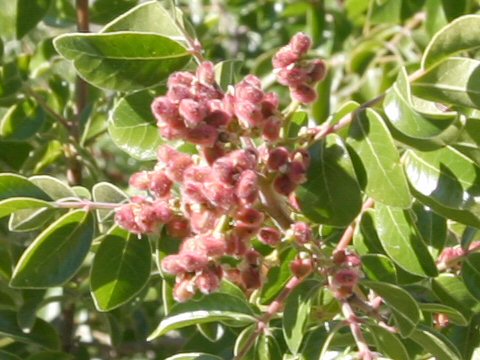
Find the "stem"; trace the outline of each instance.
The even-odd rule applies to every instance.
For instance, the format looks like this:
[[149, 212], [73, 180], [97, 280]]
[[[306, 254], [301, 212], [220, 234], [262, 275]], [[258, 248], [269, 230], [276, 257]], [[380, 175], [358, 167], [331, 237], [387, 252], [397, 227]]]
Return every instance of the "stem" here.
[[365, 360], [372, 360], [376, 358], [376, 357], [370, 350], [361, 329], [360, 323], [357, 318], [351, 306], [347, 300], [342, 300], [342, 312], [348, 323], [352, 334], [358, 347], [360, 359]]
[[[77, 30], [80, 32], [89, 32], [89, 10], [88, 6], [89, 4], [88, 0], [76, 0], [77, 22]], [[77, 76], [76, 87], [76, 107], [78, 119], [86, 107], [87, 103], [88, 93], [88, 84], [81, 78]], [[74, 127], [78, 130], [78, 126]]]
[[279, 198], [279, 197], [273, 189], [271, 183], [267, 181], [264, 177], [260, 177], [259, 180], [260, 192], [260, 196], [261, 202], [265, 210], [271, 218], [275, 220], [281, 228], [283, 230], [288, 230], [293, 222], [286, 208], [282, 206], [283, 200]]
[[336, 247], [335, 252], [339, 251], [344, 250], [349, 246], [353, 238], [355, 228], [356, 224], [363, 213], [374, 205], [374, 200], [370, 198], [368, 198], [363, 205], [361, 209], [360, 213], [357, 217], [347, 228], [338, 243]]
[[259, 320], [257, 324], [257, 328], [251, 335], [247, 341], [244, 346], [235, 357], [234, 360], [240, 360], [244, 358], [244, 357], [255, 343], [258, 337], [261, 333], [265, 331], [269, 322], [282, 308], [285, 301], [295, 288], [303, 282], [303, 280], [310, 274], [306, 274], [304, 277], [300, 278], [293, 276], [282, 291], [277, 297], [269, 306], [267, 310], [264, 314]]

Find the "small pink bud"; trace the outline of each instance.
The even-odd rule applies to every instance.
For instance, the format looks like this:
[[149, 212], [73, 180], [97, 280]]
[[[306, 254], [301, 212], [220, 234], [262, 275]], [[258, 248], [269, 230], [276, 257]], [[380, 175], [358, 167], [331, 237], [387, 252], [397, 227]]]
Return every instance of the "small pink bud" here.
[[204, 294], [209, 294], [214, 292], [217, 291], [220, 286], [220, 279], [217, 274], [211, 271], [204, 271], [196, 277], [195, 284], [198, 289]]
[[235, 94], [238, 99], [256, 104], [261, 102], [264, 97], [264, 92], [259, 88], [254, 86], [247, 82], [244, 81], [240, 83], [235, 87]]
[[170, 221], [166, 224], [167, 231], [170, 236], [176, 238], [180, 238], [178, 239], [184, 238], [190, 235], [191, 230], [190, 229], [190, 224], [189, 220], [182, 216], [178, 215], [174, 215]]
[[205, 119], [205, 122], [217, 128], [224, 127], [229, 124], [232, 118], [231, 114], [226, 110], [224, 103], [220, 100], [215, 99], [209, 101], [208, 104], [209, 109], [209, 113]]
[[193, 91], [196, 96], [197, 99], [203, 101], [208, 101], [214, 99], [222, 99], [223, 95], [223, 93], [221, 92], [215, 87], [211, 85], [204, 84], [204, 83], [197, 82], [193, 84]]
[[205, 268], [208, 264], [208, 259], [206, 255], [202, 253], [198, 252], [183, 252], [179, 254], [179, 263], [185, 268], [186, 272], [192, 272], [199, 271]]
[[191, 204], [204, 204], [208, 202], [208, 200], [205, 194], [205, 188], [202, 183], [188, 180], [184, 182], [182, 189], [183, 200]]
[[307, 149], [302, 148], [296, 150], [293, 155], [292, 158], [293, 161], [301, 161], [307, 169], [310, 164], [311, 158], [309, 153]]
[[291, 225], [291, 227], [293, 234], [294, 240], [300, 244], [305, 244], [309, 242], [313, 239], [313, 233], [311, 228], [307, 223], [303, 222], [297, 222]]
[[316, 99], [317, 95], [314, 89], [308, 85], [304, 84], [302, 84], [295, 87], [291, 88], [290, 89], [292, 98], [298, 102], [306, 104], [314, 102]]
[[225, 255], [227, 249], [227, 245], [224, 237], [220, 236], [206, 235], [202, 236], [200, 240], [203, 248], [207, 256], [217, 257]]
[[251, 102], [237, 99], [235, 103], [235, 113], [241, 124], [245, 128], [256, 127], [261, 125], [265, 120], [261, 110], [262, 110], [260, 104], [255, 104]]
[[255, 170], [257, 165], [258, 159], [258, 153], [254, 148], [248, 148], [243, 150], [235, 150], [229, 154], [229, 158], [233, 160], [235, 165], [240, 171], [249, 170]]
[[455, 262], [457, 260], [462, 256], [465, 254], [465, 250], [460, 247], [447, 247], [442, 250], [442, 251], [437, 260], [437, 263], [442, 263], [446, 265], [450, 265], [449, 263]]
[[257, 173], [251, 170], [247, 170], [242, 172], [238, 181], [235, 191], [236, 196], [247, 204], [253, 204], [257, 198], [259, 189], [258, 186], [258, 177]]
[[249, 265], [258, 266], [261, 264], [261, 260], [262, 256], [261, 255], [257, 250], [253, 249], [249, 249], [245, 254], [245, 260]]
[[163, 172], [157, 172], [152, 173], [150, 177], [149, 189], [158, 197], [163, 197], [167, 196], [170, 192], [173, 185], [173, 183], [167, 175]]
[[280, 136], [281, 126], [282, 128], [282, 122], [280, 118], [274, 115], [275, 116], [270, 116], [266, 121], [264, 125], [263, 132], [262, 134], [265, 140], [272, 142], [274, 142], [278, 140]]
[[217, 142], [213, 147], [202, 147], [201, 150], [203, 156], [207, 163], [211, 166], [215, 163], [214, 162], [225, 155], [225, 150], [223, 145]]
[[262, 108], [262, 114], [263, 114], [265, 118], [267, 118], [272, 115], [278, 110], [279, 104], [279, 98], [277, 94], [272, 92], [270, 93], [265, 94], [264, 98], [261, 104]]
[[216, 128], [210, 125], [201, 122], [198, 126], [192, 129], [188, 129], [185, 138], [188, 142], [189, 141], [194, 144], [199, 145], [211, 147], [213, 146], [217, 140], [218, 136], [218, 132]]
[[235, 215], [235, 217], [238, 225], [248, 228], [259, 228], [264, 220], [264, 214], [259, 211], [255, 209], [251, 208], [241, 208]]
[[181, 262], [181, 255], [175, 254], [174, 255], [170, 255], [165, 257], [161, 262], [161, 266], [163, 271], [170, 274], [175, 275], [186, 272], [185, 268]]
[[294, 191], [296, 187], [295, 183], [292, 182], [287, 174], [281, 174], [275, 178], [273, 185], [274, 189], [280, 194], [285, 195], [283, 196], [288, 196]]
[[272, 60], [273, 67], [276, 68], [282, 68], [286, 67], [291, 64], [296, 63], [299, 59], [299, 55], [293, 51], [292, 50], [290, 46], [285, 46], [280, 49], [274, 56]]
[[322, 81], [325, 78], [327, 71], [326, 65], [324, 61], [319, 59], [317, 59], [312, 62], [311, 69], [308, 73], [309, 78], [309, 82], [313, 83]]
[[281, 240], [281, 234], [279, 230], [275, 228], [271, 227], [262, 227], [259, 232], [258, 237], [261, 242], [270, 246], [276, 246]]
[[212, 166], [213, 176], [214, 174], [215, 178], [224, 183], [231, 185], [235, 184], [239, 176], [239, 172], [235, 166], [234, 160], [229, 157], [221, 157], [214, 162]]
[[292, 38], [289, 43], [290, 46], [293, 51], [300, 55], [303, 55], [307, 53], [312, 45], [312, 41], [310, 37], [304, 33], [299, 33], [295, 34]]
[[297, 68], [295, 67], [291, 69], [289, 68], [284, 68], [280, 70], [277, 74], [277, 81], [281, 84], [286, 86], [295, 87], [301, 85], [309, 80], [309, 75], [304, 68]]
[[288, 149], [284, 147], [277, 147], [269, 152], [267, 160], [267, 164], [266, 162], [268, 168], [273, 171], [277, 171], [288, 163], [290, 154]]
[[116, 210], [115, 219], [116, 223], [122, 227], [130, 232], [135, 233], [141, 233], [141, 232], [136, 223], [135, 218], [135, 214], [133, 210], [132, 204], [125, 204]]
[[167, 94], [168, 99], [174, 102], [178, 102], [184, 99], [193, 98], [194, 98], [194, 96], [191, 91], [190, 88], [184, 85], [173, 85], [168, 89]]
[[193, 161], [189, 155], [180, 152], [171, 147], [164, 145], [159, 148], [157, 155], [159, 162], [166, 165], [166, 174], [172, 181], [181, 183], [183, 179], [184, 172], [192, 165], [193, 165]]
[[182, 122], [174, 125], [160, 125], [156, 124], [159, 126], [160, 133], [162, 137], [168, 140], [174, 140], [181, 139], [185, 136], [186, 130], [186, 128], [183, 122], [184, 121], [180, 121]]
[[147, 171], [143, 171], [141, 172], [133, 173], [129, 180], [129, 185], [137, 189], [142, 190], [147, 190], [149, 189], [150, 179], [150, 175]]
[[191, 299], [195, 294], [195, 287], [190, 278], [184, 278], [179, 282], [175, 284], [173, 291], [173, 295], [174, 299], [178, 302], [185, 302]]
[[260, 270], [258, 268], [254, 267], [250, 267], [240, 272], [241, 276], [242, 282], [245, 288], [248, 289], [256, 289], [260, 287], [262, 283], [261, 280]]
[[168, 204], [161, 200], [157, 200], [152, 203], [152, 207], [154, 212], [155, 218], [156, 221], [160, 223], [165, 224], [169, 222], [172, 218], [173, 214], [171, 209], [169, 208]]
[[178, 112], [177, 105], [168, 98], [164, 96], [162, 96], [154, 99], [151, 106], [152, 112], [159, 122], [165, 122], [171, 118], [175, 118], [178, 116]]
[[183, 85], [189, 87], [195, 79], [194, 75], [192, 73], [186, 72], [176, 72], [172, 74], [169, 76], [167, 84], [168, 88], [178, 85]]
[[297, 259], [293, 260], [290, 266], [292, 273], [298, 278], [302, 278], [308, 275], [313, 269], [313, 261], [310, 259]]
[[215, 83], [215, 71], [213, 63], [209, 61], [203, 61], [198, 67], [196, 73], [196, 75], [199, 81], [205, 84], [211, 85]]
[[261, 79], [258, 77], [252, 74], [248, 74], [250, 75], [245, 76], [243, 80], [245, 82], [257, 88], [261, 88], [262, 86]]
[[339, 269], [335, 274], [333, 280], [333, 284], [334, 286], [343, 287], [351, 287], [355, 286], [358, 282], [360, 277], [359, 271], [354, 269]]
[[208, 114], [208, 106], [203, 102], [198, 102], [192, 99], [182, 99], [179, 104], [179, 112], [188, 127], [192, 128], [196, 127], [199, 123], [203, 121]]
[[205, 194], [210, 203], [214, 206], [226, 211], [230, 210], [234, 204], [235, 200], [234, 195], [235, 195], [233, 187], [232, 187], [221, 182], [210, 182], [205, 185]]
[[207, 232], [214, 229], [220, 214], [218, 214], [215, 210], [211, 210], [206, 208], [203, 208], [197, 211], [190, 211], [189, 214], [191, 228], [194, 233], [199, 234]]
[[287, 173], [291, 181], [296, 184], [301, 184], [307, 181], [306, 173], [307, 175], [307, 170], [303, 162], [294, 160], [289, 164]]

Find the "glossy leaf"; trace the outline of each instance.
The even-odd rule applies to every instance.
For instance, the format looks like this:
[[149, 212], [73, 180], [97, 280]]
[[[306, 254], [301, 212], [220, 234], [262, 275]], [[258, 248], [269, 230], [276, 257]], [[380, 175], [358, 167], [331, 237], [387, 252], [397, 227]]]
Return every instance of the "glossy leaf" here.
[[[124, 203], [128, 198], [126, 194], [120, 189], [114, 185], [106, 182], [96, 183], [92, 189], [92, 193], [94, 201], [99, 202], [118, 204]], [[110, 218], [114, 214], [114, 210], [104, 209], [98, 209], [97, 214], [98, 220], [100, 224], [104, 225], [104, 222]]]
[[86, 256], [90, 248], [94, 233], [94, 223], [92, 215], [81, 210], [77, 210], [66, 214], [52, 224], [39, 235], [23, 254], [16, 266], [10, 285], [14, 287], [25, 288], [43, 288], [62, 285], [70, 279], [78, 270]]
[[16, 25], [16, 35], [17, 39], [20, 39], [36, 26], [43, 18], [46, 14], [52, 2], [51, 0], [17, 0]]
[[461, 326], [467, 326], [468, 322], [462, 313], [452, 307], [441, 304], [431, 303], [419, 303], [419, 306], [422, 312], [426, 312], [436, 314], [443, 314], [448, 316], [448, 321]]
[[466, 210], [470, 211], [478, 216], [480, 215], [480, 206], [477, 199], [480, 194], [480, 184], [478, 180], [480, 175], [480, 168], [474, 162], [458, 151], [450, 147], [446, 147], [435, 151], [427, 152], [422, 152], [409, 150], [405, 153], [404, 160], [404, 164], [408, 180], [412, 186], [417, 191], [443, 206], [459, 210]]
[[14, 197], [25, 197], [34, 198], [42, 200], [48, 201], [52, 200], [44, 191], [22, 176], [14, 174], [2, 173], [4, 174], [0, 174], [0, 200], [2, 200]]
[[293, 260], [296, 256], [296, 252], [292, 249], [288, 249], [281, 253], [279, 257], [279, 266], [272, 266], [269, 270], [265, 282], [262, 287], [260, 296], [260, 300], [262, 304], [267, 304], [274, 300], [277, 295], [282, 291], [284, 287], [292, 276], [290, 265]]
[[149, 94], [145, 92], [139, 92], [123, 98], [122, 98], [115, 107], [110, 115], [108, 128], [110, 136], [116, 145], [131, 156], [139, 160], [151, 160], [156, 158], [156, 150], [160, 144], [164, 142], [161, 137], [154, 117], [150, 110], [153, 97]]
[[252, 310], [242, 301], [236, 297], [225, 294], [215, 293], [203, 297], [197, 301], [193, 300], [185, 303], [179, 303], [173, 306], [169, 315], [162, 320], [154, 332], [149, 336], [148, 341], [161, 336], [173, 330], [196, 324], [203, 323], [226, 320], [232, 320], [239, 326], [248, 324], [255, 321]]
[[355, 249], [359, 255], [378, 254], [384, 254], [385, 252], [378, 236], [375, 223], [375, 210], [371, 209], [367, 209], [366, 211], [362, 212], [359, 224], [355, 229], [353, 240], [353, 244]]
[[369, 325], [368, 328], [373, 337], [378, 349], [385, 355], [386, 355], [393, 360], [410, 360], [410, 358], [404, 344], [400, 340], [397, 335], [380, 326], [374, 325]]
[[44, 348], [53, 349], [58, 349], [60, 345], [60, 341], [58, 335], [53, 326], [41, 319], [37, 319], [34, 326], [29, 333], [24, 333], [17, 323], [17, 317], [15, 311], [0, 309], [0, 334], [18, 341], [38, 345]]
[[464, 58], [449, 58], [428, 71], [413, 83], [413, 90], [414, 94], [428, 100], [445, 103], [451, 105], [465, 106], [467, 107], [480, 108], [480, 61]]
[[382, 297], [385, 302], [392, 310], [393, 316], [402, 336], [406, 337], [410, 335], [420, 321], [420, 311], [416, 301], [410, 294], [398, 286], [386, 283], [367, 281], [363, 281], [362, 284], [363, 284], [371, 289], [380, 296]]
[[104, 237], [96, 253], [92, 266], [90, 276], [90, 284], [93, 297], [97, 309], [101, 311], [109, 311], [131, 300], [145, 285], [150, 277], [151, 265], [151, 250], [149, 242], [147, 238], [138, 238], [135, 234], [131, 234], [121, 228], [117, 228]]
[[460, 121], [459, 116], [454, 112], [443, 112], [436, 108], [434, 104], [417, 98], [414, 100], [411, 94], [411, 90], [407, 74], [404, 68], [402, 68], [395, 83], [387, 93], [383, 104], [385, 112], [392, 126], [400, 132], [408, 137], [420, 139], [441, 145], [450, 142], [458, 136], [462, 127]]
[[0, 201], [0, 218], [7, 216], [19, 210], [28, 209], [50, 208], [53, 206], [48, 203], [42, 200], [35, 199], [31, 198], [11, 198]]
[[472, 296], [465, 284], [462, 278], [449, 274], [443, 274], [432, 281], [432, 289], [437, 297], [441, 300], [443, 304], [450, 306], [460, 311], [465, 317], [470, 318], [475, 313], [480, 312], [480, 305], [477, 299]]
[[17, 320], [18, 324], [24, 332], [29, 332], [33, 327], [36, 321], [36, 317], [37, 311], [41, 304], [45, 296], [46, 290], [38, 290], [26, 289], [22, 291], [23, 302], [18, 311], [17, 316]]
[[312, 145], [309, 150], [312, 159], [307, 174], [307, 182], [298, 187], [297, 194], [302, 211], [312, 222], [336, 226], [344, 226], [349, 224], [358, 214], [361, 208], [362, 202], [360, 190], [349, 154], [342, 140], [335, 135], [330, 135], [323, 141], [319, 141]]
[[447, 227], [447, 220], [433, 212], [431, 209], [421, 205], [418, 203], [414, 203], [413, 209], [416, 220], [415, 222], [420, 233], [425, 243], [428, 245], [430, 252], [434, 258], [438, 255], [444, 247], [447, 237], [448, 228]]
[[226, 60], [221, 62], [220, 62], [215, 65], [215, 77], [216, 81], [224, 91], [227, 91], [229, 85], [235, 84], [239, 79], [240, 73], [243, 63], [238, 60]]
[[373, 281], [378, 281], [392, 283], [397, 283], [397, 276], [395, 267], [393, 263], [387, 256], [380, 254], [368, 254], [361, 257], [362, 263], [362, 267], [363, 271], [367, 278]]
[[42, 108], [41, 108], [31, 100], [26, 100], [11, 107], [1, 120], [0, 125], [0, 138], [10, 141], [20, 141], [27, 140], [34, 136], [39, 131], [43, 125], [45, 120], [45, 113]]
[[217, 357], [219, 356], [203, 353], [184, 353], [180, 354], [177, 354], [169, 357], [164, 360], [220, 360], [223, 358]]
[[40, 188], [52, 198], [52, 199], [57, 200], [68, 198], [77, 198], [76, 194], [65, 182], [51, 176], [41, 175], [33, 176], [29, 178], [31, 182]]
[[82, 77], [92, 84], [100, 88], [124, 91], [138, 90], [157, 85], [173, 72], [185, 66], [190, 59], [190, 55], [182, 45], [164, 36], [152, 33], [116, 32], [101, 34], [85, 34], [81, 33], [61, 35], [55, 39], [54, 44], [57, 51], [68, 60], [73, 61], [75, 68]]
[[446, 336], [429, 328], [422, 326], [421, 328], [415, 329], [410, 338], [411, 339], [420, 345], [428, 352], [434, 356], [438, 360], [461, 360], [463, 359], [457, 348], [451, 342]]
[[478, 299], [476, 300], [480, 300], [480, 290], [479, 286], [480, 280], [480, 253], [472, 253], [463, 260], [462, 265], [462, 272], [461, 270], [462, 277], [466, 286], [472, 295]]
[[311, 280], [307, 280], [294, 289], [285, 302], [283, 322], [283, 332], [285, 340], [292, 354], [297, 354], [300, 348], [302, 342], [311, 308], [313, 297], [317, 292], [321, 284], [317, 281]]
[[433, 37], [424, 53], [422, 60], [422, 68], [429, 68], [440, 62], [440, 61], [461, 51], [468, 51], [480, 47], [480, 33], [478, 29], [480, 28], [480, 15], [467, 15], [456, 19], [443, 28]]
[[381, 116], [370, 108], [364, 111], [356, 112], [356, 116], [350, 127], [349, 136], [349, 143], [357, 153], [365, 169], [367, 180], [365, 191], [370, 197], [377, 201], [387, 205], [405, 208], [410, 207], [412, 201], [407, 182], [400, 163], [400, 157], [387, 128], [384, 124]]
[[378, 204], [375, 210], [375, 220], [379, 237], [385, 252], [390, 256], [393, 261], [405, 270], [413, 274], [421, 276], [435, 276], [437, 272], [435, 264], [425, 244], [408, 211]]

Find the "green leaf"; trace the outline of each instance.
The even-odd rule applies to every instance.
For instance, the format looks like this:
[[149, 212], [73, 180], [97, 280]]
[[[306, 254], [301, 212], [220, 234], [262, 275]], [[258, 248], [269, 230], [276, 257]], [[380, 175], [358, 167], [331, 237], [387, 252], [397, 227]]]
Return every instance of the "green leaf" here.
[[37, 318], [33, 327], [29, 333], [24, 333], [17, 324], [17, 316], [15, 311], [6, 310], [0, 309], [0, 334], [13, 339], [16, 341], [38, 345], [45, 348], [52, 349], [58, 349], [60, 345], [60, 341], [57, 333], [53, 326], [41, 319]]
[[306, 280], [296, 288], [292, 292], [288, 297], [285, 303], [283, 321], [283, 332], [285, 340], [292, 354], [297, 354], [300, 348], [306, 328], [306, 325], [310, 314], [313, 297], [317, 292], [321, 284], [317, 281], [313, 280]]
[[392, 283], [397, 283], [397, 276], [395, 266], [393, 262], [386, 256], [381, 254], [368, 254], [361, 257], [362, 263], [362, 268], [367, 278], [373, 281], [378, 281]]
[[77, 196], [76, 194], [65, 182], [53, 177], [44, 175], [39, 175], [28, 178], [32, 183], [40, 188], [52, 198], [52, 199], [57, 200], [68, 198], [76, 198]]
[[356, 112], [356, 115], [350, 127], [349, 136], [349, 143], [359, 156], [366, 172], [367, 181], [365, 191], [373, 199], [386, 205], [395, 206], [403, 208], [409, 208], [412, 201], [407, 182], [400, 163], [400, 157], [388, 130], [379, 114], [369, 108], [364, 111]]
[[458, 137], [461, 127], [459, 123], [461, 119], [455, 112], [443, 112], [436, 108], [434, 103], [429, 102], [416, 98], [412, 98], [410, 85], [406, 71], [403, 67], [395, 83], [387, 93], [383, 103], [385, 112], [390, 122], [395, 129], [408, 137], [419, 139], [426, 140], [430, 143], [443, 145]]
[[477, 108], [480, 108], [480, 61], [464, 58], [449, 58], [436, 66], [417, 79], [412, 85], [414, 94], [428, 100], [454, 105]]
[[148, 337], [148, 341], [165, 334], [172, 330], [182, 328], [191, 325], [226, 320], [234, 321], [236, 325], [241, 326], [255, 322], [254, 314], [248, 305], [243, 301], [234, 296], [218, 293], [214, 293], [203, 297], [197, 301], [193, 300], [185, 303], [178, 303], [172, 307], [171, 312], [160, 323], [154, 332]]
[[17, 39], [21, 38], [25, 35], [31, 30], [35, 28], [37, 24], [41, 21], [46, 14], [52, 2], [51, 0], [17, 0], [16, 25], [16, 35]]
[[216, 81], [224, 91], [227, 91], [229, 85], [231, 85], [237, 82], [239, 78], [241, 69], [243, 65], [243, 62], [239, 60], [226, 60], [221, 62], [220, 62], [215, 65], [215, 77]]
[[435, 264], [425, 244], [408, 211], [400, 209], [377, 204], [375, 211], [375, 220], [379, 237], [385, 252], [390, 256], [393, 261], [405, 270], [413, 274], [421, 276], [436, 276], [437, 272]]
[[96, 0], [90, 8], [90, 21], [94, 23], [104, 24], [119, 16], [123, 14], [138, 4], [138, 0]]
[[408, 150], [404, 156], [404, 165], [407, 177], [412, 187], [423, 195], [428, 197], [442, 206], [459, 210], [467, 210], [480, 217], [480, 206], [478, 203], [478, 197], [480, 193], [480, 184], [478, 181], [480, 174], [480, 168], [470, 159], [456, 150], [450, 147], [445, 147], [435, 151], [423, 152]]
[[90, 248], [94, 233], [94, 221], [92, 215], [81, 210], [76, 210], [66, 214], [52, 224], [39, 235], [23, 254], [16, 266], [10, 285], [19, 288], [44, 288], [62, 285], [72, 278], [81, 265], [87, 254]]
[[25, 100], [11, 107], [3, 117], [0, 123], [0, 137], [5, 140], [12, 141], [20, 141], [27, 140], [34, 136], [40, 130], [44, 123], [45, 119], [45, 112], [37, 104], [30, 100]]
[[461, 274], [463, 278], [465, 284], [468, 289], [473, 296], [478, 300], [480, 300], [480, 290], [479, 286], [480, 280], [480, 253], [471, 253], [463, 260]]
[[421, 234], [424, 241], [428, 246], [431, 254], [435, 258], [437, 257], [444, 247], [447, 237], [447, 220], [433, 212], [430, 208], [425, 207], [418, 203], [415, 203], [413, 207], [416, 219], [415, 223], [416, 223], [418, 229]]
[[454, 308], [460, 311], [465, 317], [470, 318], [473, 313], [480, 312], [480, 304], [477, 299], [472, 296], [462, 279], [452, 274], [443, 274], [432, 281], [432, 289], [437, 297], [440, 299], [443, 304]]
[[[114, 203], [119, 204], [123, 203], [128, 200], [128, 196], [120, 189], [114, 185], [106, 182], [100, 182], [102, 183], [95, 184], [92, 191], [93, 198], [95, 202]], [[103, 225], [105, 221], [109, 219], [114, 213], [114, 209], [97, 209], [97, 215], [99, 223]]]
[[217, 357], [219, 356], [203, 353], [184, 353], [180, 354], [177, 354], [169, 357], [164, 360], [220, 360], [223, 358]]
[[0, 350], [0, 359], [5, 360], [21, 360], [23, 359], [17, 356], [17, 355]]
[[349, 154], [342, 140], [337, 135], [328, 135], [325, 140], [316, 142], [309, 149], [311, 160], [307, 175], [307, 182], [298, 187], [297, 194], [300, 205], [304, 215], [314, 222], [335, 226], [348, 226], [358, 214], [361, 208], [362, 202], [360, 190]]
[[156, 149], [164, 142], [161, 137], [155, 120], [151, 111], [151, 104], [154, 98], [147, 92], [139, 92], [123, 98], [117, 104], [111, 113], [108, 125], [109, 134], [116, 145], [131, 156], [139, 160], [152, 160], [156, 158]]
[[436, 360], [463, 360], [463, 359], [457, 348], [451, 342], [447, 337], [442, 334], [424, 326], [422, 326], [417, 329], [416, 328], [410, 337], [411, 339], [421, 346], [428, 352], [435, 357]]
[[82, 33], [62, 35], [54, 39], [54, 45], [57, 51], [68, 60], [73, 61], [75, 68], [84, 79], [97, 87], [121, 91], [139, 90], [157, 85], [173, 72], [184, 67], [191, 57], [188, 51], [180, 44], [164, 36], [152, 33], [117, 32], [101, 34], [86, 34]]
[[[244, 347], [249, 340], [254, 334], [256, 330], [256, 324], [251, 325], [246, 327], [239, 333], [235, 342], [233, 355], [237, 356]], [[250, 349], [243, 357], [246, 360], [255, 360], [256, 356], [255, 355], [255, 349], [253, 345]], [[258, 337], [256, 337], [255, 342], [256, 342]]]
[[172, 12], [164, 8], [159, 1], [148, 1], [131, 9], [115, 19], [104, 27], [102, 30], [103, 33], [111, 32], [126, 31], [147, 32], [156, 33], [168, 37], [183, 39], [184, 36], [182, 30], [175, 21], [175, 20], [172, 16]]
[[422, 68], [430, 68], [446, 58], [462, 51], [468, 51], [480, 47], [480, 15], [467, 15], [456, 19], [440, 30], [432, 39], [425, 50], [422, 60]]
[[398, 337], [397, 335], [380, 326], [374, 325], [368, 325], [368, 328], [373, 337], [378, 349], [385, 355], [394, 360], [410, 360], [408, 353], [404, 345]]
[[355, 249], [360, 255], [375, 254], [384, 254], [385, 252], [378, 236], [375, 223], [375, 210], [371, 209], [367, 209], [366, 211], [362, 212], [359, 225], [355, 229], [353, 240], [353, 244]]
[[282, 252], [279, 257], [280, 266], [272, 266], [269, 270], [267, 274], [267, 278], [264, 283], [261, 290], [260, 301], [263, 304], [267, 304], [274, 300], [275, 297], [282, 291], [289, 280], [293, 276], [290, 267], [291, 263], [297, 255], [294, 249], [290, 248]]
[[404, 337], [409, 336], [414, 330], [420, 320], [420, 310], [414, 298], [407, 292], [398, 286], [386, 283], [367, 281], [362, 281], [362, 284], [373, 290], [373, 291], [379, 295], [392, 310], [393, 316], [401, 334]]
[[127, 302], [140, 292], [150, 278], [151, 264], [151, 249], [148, 239], [144, 237], [139, 239], [135, 234], [131, 234], [124, 230], [117, 227], [103, 238], [101, 243], [96, 253], [92, 266], [90, 276], [90, 284], [93, 297], [97, 309], [101, 311], [109, 311]]
[[35, 323], [37, 311], [41, 304], [45, 296], [46, 290], [38, 290], [26, 289], [22, 291], [23, 302], [18, 311], [17, 316], [17, 320], [18, 324], [24, 332], [30, 332]]
[[441, 304], [431, 303], [419, 303], [420, 309], [423, 312], [438, 314], [444, 314], [448, 316], [449, 321], [460, 326], [468, 326], [468, 321], [461, 312], [449, 306]]
[[14, 197], [25, 197], [34, 198], [47, 201], [53, 200], [41, 189], [28, 180], [24, 177], [19, 175], [5, 173], [0, 175], [0, 200], [2, 200]]
[[299, 132], [302, 127], [306, 127], [308, 124], [309, 119], [308, 118], [308, 113], [304, 111], [296, 111], [291, 115], [290, 120], [288, 127], [287, 136], [289, 138], [294, 138], [298, 136]]
[[0, 218], [7, 216], [19, 210], [28, 209], [49, 208], [53, 207], [49, 203], [42, 200], [35, 199], [31, 198], [12, 198], [0, 201]]
[[75, 359], [73, 355], [62, 352], [52, 351], [46, 351], [44, 352], [40, 352], [33, 354], [26, 359], [27, 360], [54, 360], [52, 359], [59, 360], [73, 360]]

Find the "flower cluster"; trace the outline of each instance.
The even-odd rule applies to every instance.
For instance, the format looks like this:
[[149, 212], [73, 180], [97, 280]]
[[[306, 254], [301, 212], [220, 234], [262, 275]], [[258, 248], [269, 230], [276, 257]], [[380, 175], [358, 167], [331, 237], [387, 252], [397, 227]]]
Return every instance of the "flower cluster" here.
[[361, 268], [361, 261], [358, 255], [347, 250], [339, 250], [334, 253], [333, 258], [334, 265], [331, 271], [330, 282], [330, 288], [333, 292], [335, 297], [338, 299], [345, 299], [351, 296], [354, 288], [358, 283], [362, 275]]
[[[170, 146], [162, 145], [157, 152], [158, 162], [153, 170], [136, 173], [130, 179], [130, 185], [147, 195], [134, 197], [131, 202], [117, 209], [116, 222], [133, 233], [158, 233], [163, 226], [170, 237], [182, 240], [179, 252], [165, 257], [161, 264], [162, 270], [177, 277], [173, 295], [177, 301], [187, 301], [198, 291], [207, 294], [217, 290], [224, 276], [249, 291], [260, 287], [263, 279], [261, 254], [251, 245], [254, 238], [269, 246], [276, 246], [283, 240], [294, 240], [300, 247], [313, 240], [313, 232], [306, 222], [294, 222], [289, 229], [282, 229], [262, 202], [265, 187], [284, 208], [295, 188], [305, 182], [310, 159], [307, 150], [293, 146], [289, 148], [277, 145], [285, 119], [280, 111], [278, 95], [263, 91], [260, 78], [250, 75], [224, 93], [215, 81], [214, 65], [209, 62], [202, 62], [195, 73], [177, 72], [169, 76], [167, 95], [158, 97], [152, 102], [152, 109], [162, 136], [168, 140], [182, 140], [196, 145], [200, 156], [183, 153]], [[298, 42], [306, 36], [298, 35], [290, 44], [300, 56], [304, 55], [310, 46], [299, 52]], [[298, 62], [289, 67], [306, 70], [310, 75], [314, 67]], [[263, 145], [256, 144], [252, 138], [263, 139]], [[310, 76], [303, 84], [311, 84], [315, 77]], [[224, 261], [233, 256], [234, 261]]]
[[277, 77], [277, 81], [281, 84], [289, 87], [292, 98], [301, 103], [312, 103], [316, 98], [316, 93], [313, 87], [316, 83], [324, 79], [326, 74], [326, 66], [324, 61], [317, 59], [309, 61], [304, 58], [312, 46], [311, 40], [308, 36], [302, 33], [297, 33], [291, 40], [289, 44], [281, 48], [275, 55], [272, 61], [275, 73]]

